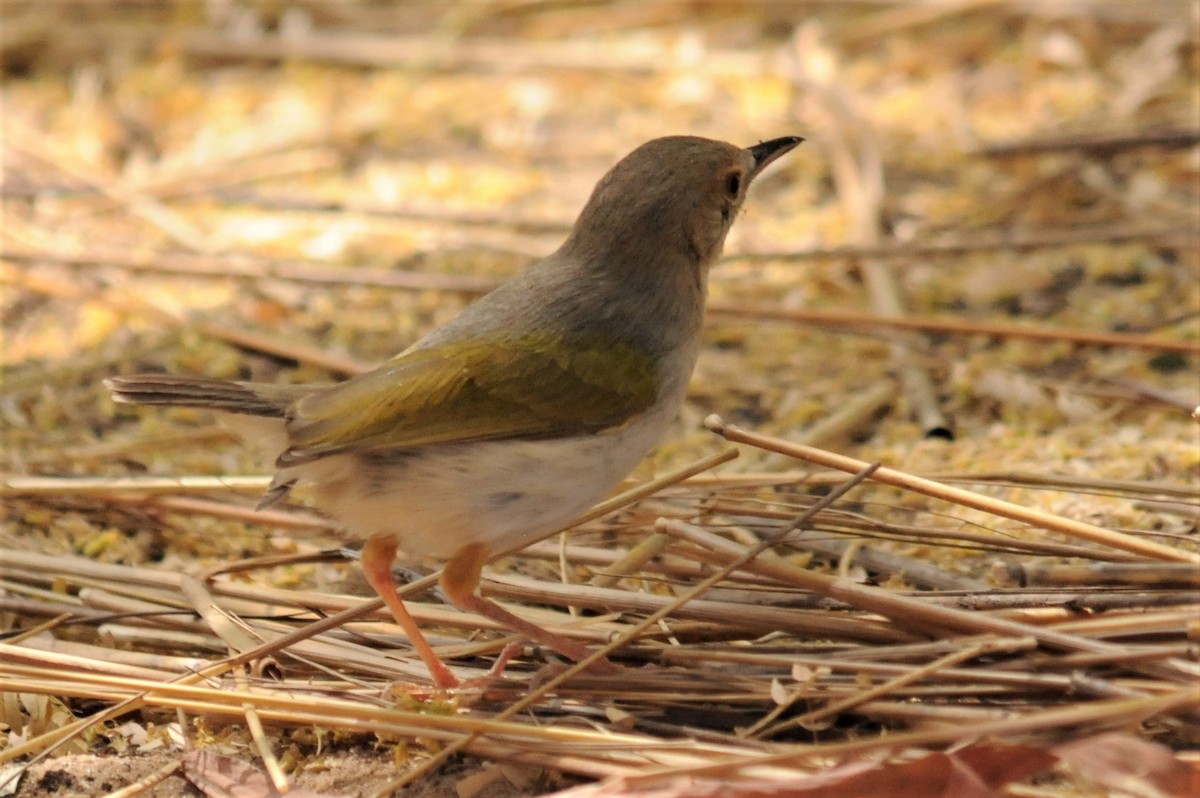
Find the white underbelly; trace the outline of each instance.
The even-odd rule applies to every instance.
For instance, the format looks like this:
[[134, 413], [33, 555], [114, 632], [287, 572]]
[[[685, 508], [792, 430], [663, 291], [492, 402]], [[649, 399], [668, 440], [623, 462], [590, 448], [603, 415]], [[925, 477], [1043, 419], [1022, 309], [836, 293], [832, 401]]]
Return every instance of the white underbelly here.
[[411, 561], [446, 560], [470, 542], [485, 543], [493, 554], [514, 550], [567, 525], [609, 494], [651, 449], [674, 417], [677, 405], [672, 401], [648, 416], [611, 432], [568, 439], [487, 441], [402, 451], [389, 456], [337, 455], [312, 462], [291, 470], [302, 481], [314, 484], [316, 505], [340, 523], [351, 537], [396, 536], [402, 557]]

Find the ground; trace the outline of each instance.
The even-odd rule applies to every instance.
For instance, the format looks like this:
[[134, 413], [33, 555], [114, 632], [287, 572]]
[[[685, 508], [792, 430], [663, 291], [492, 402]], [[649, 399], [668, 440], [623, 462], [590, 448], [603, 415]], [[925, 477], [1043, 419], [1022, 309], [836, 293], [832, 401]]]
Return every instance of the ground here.
[[[858, 756], [915, 790], [947, 763], [945, 752], [978, 736], [1025, 749], [975, 752], [977, 772], [1007, 772], [1009, 795], [1104, 795], [1121, 776], [1168, 795], [1194, 777], [1197, 495], [1200, 490], [1200, 248], [1200, 53], [1194, 7], [1173, 2], [1040, 4], [910, 3], [90, 3], [9, 2], [0, 13], [4, 85], [0, 386], [0, 760], [27, 762], [57, 728], [142, 695], [145, 703], [89, 727], [23, 773], [17, 796], [109, 793], [201, 750], [262, 771], [270, 762], [319, 795], [370, 795], [413, 767], [431, 767], [405, 794], [538, 794], [665, 769], [701, 790], [706, 762], [729, 759], [727, 790], [751, 778], [830, 779], [850, 790]], [[749, 145], [785, 134], [808, 139], [755, 183], [712, 276], [704, 346], [680, 420], [625, 487], [676, 474], [664, 487], [490, 567], [487, 594], [594, 647], [616, 639], [622, 677], [577, 676], [539, 692], [557, 671], [548, 654], [527, 647], [492, 690], [438, 696], [394, 626], [379, 612], [297, 641], [287, 636], [370, 596], [354, 564], [333, 551], [346, 541], [304, 501], [257, 513], [270, 458], [238, 441], [205, 410], [135, 410], [112, 403], [102, 378], [145, 370], [278, 382], [338, 380], [389, 358], [488, 289], [554, 249], [604, 170], [646, 139], [681, 132]], [[893, 482], [856, 487], [790, 539], [693, 598], [686, 594], [716, 569], [787, 526], [848, 477], [786, 447], [802, 442], [1013, 504], [1017, 513]], [[465, 674], [483, 676], [508, 638], [429, 596], [411, 603], [434, 642]], [[729, 448], [704, 422], [710, 414], [762, 438], [735, 446], [738, 456], [685, 478], [676, 473]], [[1108, 729], [1105, 763], [1061, 746]], [[176, 774], [141, 795], [201, 794]], [[1016, 771], [1043, 753], [1057, 762], [1034, 774]], [[794, 759], [766, 770], [763, 751], [787, 751]]]

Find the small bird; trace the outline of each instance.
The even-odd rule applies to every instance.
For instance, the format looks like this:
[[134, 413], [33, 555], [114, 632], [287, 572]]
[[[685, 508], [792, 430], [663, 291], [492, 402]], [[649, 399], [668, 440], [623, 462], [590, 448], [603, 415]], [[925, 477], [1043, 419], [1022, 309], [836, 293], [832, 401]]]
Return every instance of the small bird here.
[[525, 620], [476, 593], [484, 563], [564, 527], [613, 490], [658, 441], [681, 406], [699, 349], [708, 275], [752, 182], [769, 164], [801, 143], [802, 137], [780, 137], [745, 148], [700, 137], [674, 136], [647, 141], [615, 165], [598, 183], [560, 249], [488, 294], [375, 370], [336, 384], [283, 385], [152, 374], [117, 377], [104, 381], [116, 401], [130, 404], [194, 406], [255, 418], [257, 431], [278, 453], [275, 476], [259, 507], [281, 500], [297, 482], [311, 485], [314, 504], [364, 543], [360, 556], [364, 575], [409, 638], [439, 688], [454, 688], [460, 683], [424, 638], [397, 593], [391, 569], [398, 551], [409, 561], [445, 562], [439, 583], [450, 601], [578, 661], [589, 655], [588, 648]]

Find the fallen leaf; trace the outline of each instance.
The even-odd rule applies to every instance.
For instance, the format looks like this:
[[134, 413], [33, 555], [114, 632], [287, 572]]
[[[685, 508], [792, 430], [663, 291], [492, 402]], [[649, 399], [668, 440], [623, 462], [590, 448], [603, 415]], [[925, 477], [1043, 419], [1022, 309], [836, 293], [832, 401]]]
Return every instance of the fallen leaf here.
[[1169, 747], [1125, 734], [1109, 733], [1071, 742], [1055, 747], [1054, 752], [1080, 776], [1101, 786], [1141, 798], [1194, 798], [1200, 794], [1200, 769], [1194, 764], [1178, 759]]
[[[183, 755], [183, 773], [188, 780], [210, 798], [284, 798], [285, 794], [278, 791], [263, 772], [245, 762], [226, 756], [203, 750], [196, 750]], [[301, 788], [293, 787], [286, 794], [287, 798], [345, 798], [326, 794], [320, 794]]]

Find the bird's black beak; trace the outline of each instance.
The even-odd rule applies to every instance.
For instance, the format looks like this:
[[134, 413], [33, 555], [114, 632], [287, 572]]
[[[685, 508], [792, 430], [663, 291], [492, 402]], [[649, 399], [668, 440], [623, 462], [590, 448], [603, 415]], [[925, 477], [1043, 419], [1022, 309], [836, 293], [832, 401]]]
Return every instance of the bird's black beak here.
[[806, 139], [802, 137], [794, 136], [787, 136], [759, 143], [748, 148], [754, 159], [754, 166], [750, 176], [756, 176], [767, 166], [775, 160], [793, 149]]

